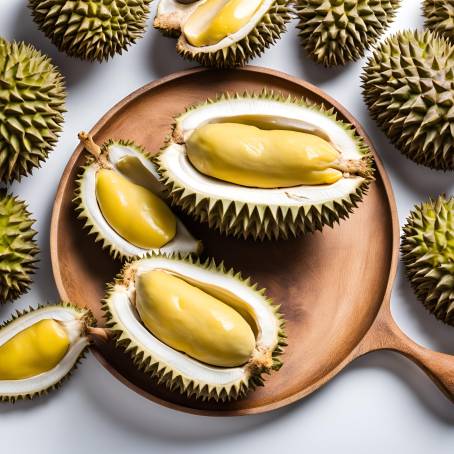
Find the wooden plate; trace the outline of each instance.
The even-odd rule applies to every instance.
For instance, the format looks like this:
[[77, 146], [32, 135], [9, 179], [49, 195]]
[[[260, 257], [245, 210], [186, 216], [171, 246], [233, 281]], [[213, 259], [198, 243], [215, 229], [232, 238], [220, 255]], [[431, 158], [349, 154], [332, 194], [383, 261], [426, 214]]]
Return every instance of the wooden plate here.
[[[128, 357], [114, 349], [111, 345], [97, 341], [93, 351], [102, 364], [125, 384], [145, 397], [169, 407], [193, 413], [211, 415], [237, 415], [265, 412], [294, 402], [319, 388], [355, 358], [372, 350], [387, 349], [399, 351], [417, 362], [452, 400], [454, 393], [454, 357], [430, 351], [412, 342], [397, 328], [390, 315], [390, 294], [397, 267], [399, 242], [399, 225], [392, 189], [378, 155], [376, 180], [364, 202], [348, 220], [335, 227], [297, 240], [257, 243], [224, 237], [189, 219], [183, 219], [195, 236], [203, 240], [206, 253], [254, 278], [281, 305], [287, 321], [288, 345], [284, 357], [284, 367], [266, 380], [266, 385], [241, 400], [226, 404], [191, 400], [162, 388], [134, 368]], [[107, 139], [131, 139], [151, 151], [158, 151], [170, 129], [172, 118], [188, 106], [224, 91], [261, 91], [264, 87], [297, 96], [302, 96], [335, 109], [341, 119], [351, 122], [374, 150], [372, 145], [359, 124], [342, 106], [312, 85], [284, 74], [261, 68], [249, 68], [221, 71], [197, 69], [175, 74], [149, 84], [130, 95], [110, 110], [91, 131], [99, 143]], [[84, 159], [80, 145], [71, 158], [62, 177], [54, 206], [51, 230], [51, 250], [54, 275], [62, 299], [91, 309], [102, 326], [103, 321], [100, 303], [106, 287], [120, 268], [94, 241], [76, 218], [72, 202], [75, 178]]]

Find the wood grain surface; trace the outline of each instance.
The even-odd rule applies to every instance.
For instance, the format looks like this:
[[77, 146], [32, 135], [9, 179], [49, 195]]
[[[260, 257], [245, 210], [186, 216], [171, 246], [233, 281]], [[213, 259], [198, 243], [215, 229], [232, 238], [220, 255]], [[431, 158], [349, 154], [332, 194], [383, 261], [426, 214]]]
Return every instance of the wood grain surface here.
[[[370, 351], [384, 349], [399, 351], [419, 364], [450, 399], [454, 399], [454, 357], [431, 351], [417, 345], [402, 333], [392, 319], [389, 306], [392, 285], [395, 277], [399, 252], [399, 228], [396, 208], [389, 180], [377, 154], [362, 128], [342, 106], [317, 88], [303, 81], [278, 72], [261, 68], [249, 67], [242, 69], [220, 71], [196, 69], [172, 75], [147, 85], [130, 95], [109, 111], [90, 132], [99, 143], [111, 138], [133, 140], [151, 152], [158, 152], [170, 130], [173, 117], [191, 105], [223, 92], [260, 91], [265, 88], [296, 96], [302, 96], [335, 109], [341, 119], [351, 122], [365, 139], [377, 158], [376, 179], [364, 201], [351, 217], [334, 228], [293, 240], [256, 242], [233, 239], [218, 234], [180, 214], [194, 236], [201, 239], [205, 246], [204, 255], [214, 257], [254, 278], [282, 308], [285, 317], [289, 344], [283, 356], [284, 365], [281, 370], [267, 378], [265, 386], [251, 393], [244, 399], [229, 403], [201, 402], [170, 392], [136, 370], [127, 356], [100, 340], [95, 342], [94, 353], [103, 365], [121, 381], [145, 397], [169, 407], [192, 413], [208, 415], [239, 415], [265, 412], [287, 405], [311, 393], [328, 381], [354, 359]], [[112, 260], [91, 237], [76, 218], [72, 201], [76, 177], [85, 158], [80, 145], [69, 161], [61, 180], [55, 202], [51, 228], [51, 251], [54, 276], [62, 299], [91, 309], [102, 327], [101, 301], [107, 283], [111, 281], [122, 265]]]

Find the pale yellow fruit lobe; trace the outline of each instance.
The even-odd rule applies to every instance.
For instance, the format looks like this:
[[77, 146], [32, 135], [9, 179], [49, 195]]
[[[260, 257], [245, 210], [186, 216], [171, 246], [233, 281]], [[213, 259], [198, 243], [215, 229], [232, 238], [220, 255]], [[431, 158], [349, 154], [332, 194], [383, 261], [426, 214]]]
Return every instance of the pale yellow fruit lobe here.
[[202, 362], [219, 367], [236, 367], [246, 363], [250, 359], [255, 347], [255, 339], [252, 329], [242, 316], [235, 310], [223, 302], [182, 279], [162, 270], [153, 270], [139, 276], [136, 285], [136, 307], [141, 318], [146, 327], [160, 340], [174, 349], [185, 353], [189, 356]]
[[218, 43], [228, 36], [237, 32], [248, 23], [262, 4], [264, 0], [206, 0], [193, 12], [184, 25], [183, 32], [188, 42], [195, 47], [200, 47], [213, 45]]
[[335, 168], [339, 167], [340, 153], [327, 141], [316, 135], [288, 130], [263, 130], [254, 126], [235, 123], [216, 123], [202, 126], [193, 132], [186, 143], [187, 156], [194, 167], [200, 172], [208, 176], [239, 185], [261, 188], [277, 188], [304, 185], [318, 185], [334, 183], [343, 177], [343, 173]]
[[176, 218], [164, 201], [147, 189], [130, 181], [125, 177], [112, 170], [102, 169], [97, 172], [96, 179], [96, 196], [102, 214], [111, 227], [123, 238], [135, 246], [146, 249], [159, 248], [171, 241], [176, 235]]
[[46, 319], [38, 322], [25, 329], [17, 334], [0, 347], [0, 380], [18, 380], [33, 377], [46, 372], [57, 366], [67, 353], [70, 343], [68, 336], [64, 327], [57, 321], [50, 319]]

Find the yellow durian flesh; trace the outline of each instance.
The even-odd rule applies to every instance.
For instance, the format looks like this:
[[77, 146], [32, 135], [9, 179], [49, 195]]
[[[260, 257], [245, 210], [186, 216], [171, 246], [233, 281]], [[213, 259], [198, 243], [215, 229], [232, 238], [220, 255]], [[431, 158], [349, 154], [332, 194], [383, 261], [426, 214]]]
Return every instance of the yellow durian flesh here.
[[46, 372], [56, 367], [66, 354], [70, 345], [70, 340], [64, 326], [60, 323], [52, 319], [44, 319], [32, 325], [15, 335], [4, 344], [0, 346], [0, 380], [19, 380], [33, 377]]
[[344, 176], [339, 169], [340, 154], [332, 144], [318, 135], [285, 129], [261, 129], [253, 125], [236, 123], [210, 123], [202, 126], [194, 131], [186, 142], [186, 153], [191, 164], [202, 174], [238, 185], [261, 188], [279, 188], [303, 185], [319, 185], [335, 183]]
[[221, 367], [236, 367], [247, 363], [251, 357], [255, 347], [255, 336], [250, 326], [238, 312], [227, 304], [180, 278], [162, 270], [154, 270], [142, 274], [137, 278], [136, 287], [136, 308], [142, 321], [154, 336], [172, 348], [185, 353], [192, 358], [211, 365]]
[[196, 47], [203, 47], [217, 44], [225, 38], [241, 30], [251, 19], [262, 4], [264, 0], [205, 0], [189, 17], [183, 27], [183, 32], [186, 39], [190, 44]]
[[161, 248], [172, 240], [176, 234], [176, 218], [165, 202], [145, 187], [133, 183], [126, 177], [111, 169], [100, 169], [96, 175], [96, 197], [102, 214], [110, 226], [122, 237], [133, 245], [144, 249]]

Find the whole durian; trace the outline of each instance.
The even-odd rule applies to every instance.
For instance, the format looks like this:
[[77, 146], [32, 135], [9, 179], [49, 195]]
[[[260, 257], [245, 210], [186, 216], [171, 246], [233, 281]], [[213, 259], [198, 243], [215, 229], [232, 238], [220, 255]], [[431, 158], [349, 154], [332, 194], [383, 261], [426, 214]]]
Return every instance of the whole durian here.
[[0, 182], [8, 183], [30, 173], [34, 167], [38, 167], [55, 145], [62, 127], [64, 106], [66, 96], [63, 77], [48, 57], [44, 55], [32, 46], [22, 42], [8, 42], [1, 39], [0, 44]]
[[16, 299], [22, 294], [28, 291], [31, 281], [30, 276], [33, 272], [35, 268], [36, 258], [38, 251], [34, 238], [36, 233], [32, 228], [34, 221], [27, 210], [24, 202], [8, 194], [4, 191], [0, 190], [0, 304]]
[[443, 35], [454, 43], [454, 2], [451, 0], [424, 0], [423, 9], [426, 20], [425, 25], [430, 29]]
[[454, 326], [454, 197], [441, 196], [434, 200], [430, 200], [416, 207], [411, 213], [403, 230], [401, 249], [408, 276], [417, 296], [427, 309], [439, 319]]
[[417, 163], [438, 170], [454, 170], [454, 47], [447, 40], [436, 35], [430, 31], [403, 31], [392, 36], [379, 46], [366, 65], [362, 77], [364, 98], [372, 116], [378, 123], [393, 143], [403, 154]]
[[62, 51], [69, 55], [88, 60], [105, 60], [124, 50], [143, 35], [149, 10], [150, 0], [29, 0], [29, 4], [34, 20], [49, 39]]
[[365, 51], [375, 43], [395, 17], [395, 13], [400, 4], [400, 0], [296, 0], [296, 10], [299, 20], [298, 26], [303, 46], [308, 53], [316, 62], [329, 66], [342, 65], [348, 62], [357, 60], [364, 56]]

